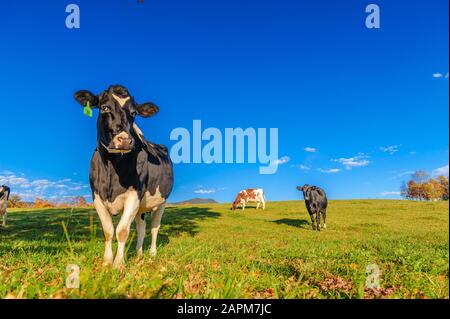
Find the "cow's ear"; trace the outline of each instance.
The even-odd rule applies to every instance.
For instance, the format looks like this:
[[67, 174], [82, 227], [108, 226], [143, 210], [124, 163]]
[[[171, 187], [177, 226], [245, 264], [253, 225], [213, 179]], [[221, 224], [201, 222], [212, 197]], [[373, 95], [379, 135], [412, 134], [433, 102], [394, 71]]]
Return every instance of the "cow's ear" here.
[[150, 117], [156, 115], [159, 111], [159, 107], [153, 103], [149, 102], [141, 104], [137, 104], [136, 108], [140, 116], [144, 117], [145, 118]]
[[77, 100], [77, 102], [83, 106], [86, 106], [87, 102], [89, 101], [91, 107], [97, 107], [99, 103], [99, 101], [98, 97], [91, 92], [86, 90], [79, 90], [81, 91], [77, 91], [74, 95], [75, 100]]

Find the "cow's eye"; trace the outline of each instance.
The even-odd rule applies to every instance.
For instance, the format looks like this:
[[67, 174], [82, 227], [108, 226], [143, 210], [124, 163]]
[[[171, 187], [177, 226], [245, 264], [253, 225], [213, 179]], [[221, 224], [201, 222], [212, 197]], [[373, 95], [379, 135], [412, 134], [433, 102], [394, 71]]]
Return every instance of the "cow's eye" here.
[[101, 107], [101, 111], [104, 112], [109, 112], [110, 110], [109, 106], [107, 105], [102, 105]]

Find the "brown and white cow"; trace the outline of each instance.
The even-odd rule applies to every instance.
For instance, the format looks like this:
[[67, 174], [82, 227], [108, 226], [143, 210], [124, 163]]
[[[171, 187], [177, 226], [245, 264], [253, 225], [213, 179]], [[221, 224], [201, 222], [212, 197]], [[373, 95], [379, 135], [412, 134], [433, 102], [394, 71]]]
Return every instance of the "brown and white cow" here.
[[248, 202], [256, 202], [257, 204], [256, 209], [258, 209], [262, 203], [262, 208], [264, 211], [265, 207], [265, 197], [263, 189], [258, 189], [248, 188], [250, 189], [243, 190], [238, 193], [234, 201], [231, 209], [234, 210], [240, 205], [242, 208], [242, 210], [245, 210], [245, 207]]

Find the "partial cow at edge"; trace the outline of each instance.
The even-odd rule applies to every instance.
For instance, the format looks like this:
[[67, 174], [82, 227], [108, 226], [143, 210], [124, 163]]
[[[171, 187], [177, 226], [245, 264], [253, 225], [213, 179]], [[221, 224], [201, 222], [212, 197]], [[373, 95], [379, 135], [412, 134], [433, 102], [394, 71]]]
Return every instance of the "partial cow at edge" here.
[[[157, 145], [145, 140], [143, 134], [134, 122], [137, 115], [146, 118], [155, 115], [160, 110], [154, 103], [137, 104], [126, 88], [121, 85], [112, 85], [98, 96], [86, 90], [82, 90], [75, 93], [74, 97], [82, 106], [86, 106], [89, 101], [90, 106], [99, 109], [97, 124], [97, 146], [90, 163], [90, 182], [94, 206], [101, 221], [105, 239], [104, 265], [112, 264], [116, 267], [124, 266], [124, 254], [126, 242], [129, 236], [131, 223], [135, 220], [137, 231], [137, 253], [142, 254], [146, 228], [145, 213], [151, 213], [151, 243], [150, 252], [152, 256], [156, 255], [156, 241], [167, 199], [173, 188], [173, 170], [167, 147], [161, 145]], [[112, 215], [122, 214], [115, 231], [118, 242], [117, 252], [113, 262], [112, 241], [114, 234], [114, 226], [112, 220]]]
[[10, 192], [10, 188], [9, 187], [5, 185], [1, 185], [0, 188], [0, 216], [2, 216], [2, 226], [4, 227], [6, 226], [7, 214], [7, 209]]
[[325, 192], [322, 188], [315, 186], [311, 186], [307, 184], [303, 186], [298, 186], [297, 189], [303, 193], [306, 207], [310, 216], [312, 222], [312, 226], [313, 230], [320, 231], [321, 227], [321, 222], [320, 218], [323, 217], [323, 228], [326, 229], [326, 212], [328, 201]]
[[258, 209], [262, 204], [262, 208], [264, 211], [266, 202], [265, 197], [265, 195], [263, 189], [256, 189], [248, 188], [250, 189], [243, 190], [238, 193], [232, 205], [232, 210], [236, 210], [240, 205], [244, 211], [248, 202], [256, 202], [257, 204], [256, 209]]

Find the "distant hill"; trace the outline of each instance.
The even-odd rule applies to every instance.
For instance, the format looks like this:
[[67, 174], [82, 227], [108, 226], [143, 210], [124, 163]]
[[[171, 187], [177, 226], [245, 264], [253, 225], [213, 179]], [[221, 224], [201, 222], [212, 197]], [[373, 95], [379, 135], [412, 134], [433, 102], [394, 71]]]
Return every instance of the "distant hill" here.
[[192, 198], [194, 199], [191, 199], [179, 202], [171, 203], [169, 204], [174, 205], [180, 205], [197, 204], [209, 204], [218, 203], [216, 200], [212, 199], [196, 198]]

